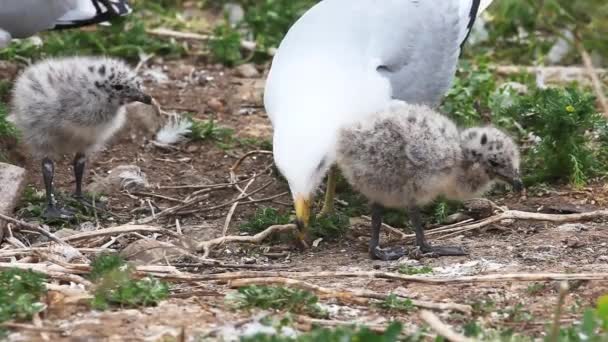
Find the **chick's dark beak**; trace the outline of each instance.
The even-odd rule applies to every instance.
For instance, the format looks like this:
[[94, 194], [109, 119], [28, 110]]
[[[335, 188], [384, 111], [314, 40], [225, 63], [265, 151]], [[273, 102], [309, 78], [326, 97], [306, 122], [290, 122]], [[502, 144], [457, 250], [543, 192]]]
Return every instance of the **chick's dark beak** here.
[[152, 104], [152, 97], [149, 95], [142, 93], [141, 96], [135, 101], [141, 102], [145, 104], [150, 105]]

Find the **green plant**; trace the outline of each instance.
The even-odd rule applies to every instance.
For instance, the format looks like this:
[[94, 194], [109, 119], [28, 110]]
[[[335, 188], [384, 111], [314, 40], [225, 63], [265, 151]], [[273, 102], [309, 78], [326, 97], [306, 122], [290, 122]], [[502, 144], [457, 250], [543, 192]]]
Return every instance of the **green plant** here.
[[152, 277], [146, 277], [142, 279], [135, 279], [133, 275], [133, 268], [117, 255], [102, 255], [95, 260], [92, 264], [91, 279], [95, 281], [96, 286], [92, 306], [97, 309], [104, 310], [113, 304], [130, 307], [143, 306], [152, 306], [167, 298], [169, 293], [169, 288], [167, 284]]
[[[46, 293], [45, 282], [45, 276], [30, 270], [10, 269], [4, 271], [0, 271], [0, 323], [10, 320], [30, 320], [34, 314], [41, 312], [44, 308], [44, 304], [40, 302], [41, 297]], [[0, 326], [0, 336], [4, 333]]]
[[[263, 61], [270, 57], [270, 50], [277, 47], [293, 23], [308, 9], [315, 4], [316, 0], [241, 0], [237, 2], [243, 7], [245, 15], [241, 23], [237, 23], [234, 27], [229, 24], [227, 20], [215, 27], [213, 37], [210, 42], [210, 51], [215, 59], [228, 65], [233, 65], [248, 60]], [[241, 41], [243, 37], [255, 41], [255, 51], [246, 57], [241, 54]]]
[[213, 37], [209, 42], [209, 48], [213, 58], [217, 61], [230, 66], [237, 64], [243, 60], [243, 57], [241, 53], [241, 36], [238, 30], [234, 29], [231, 25], [224, 23], [223, 24], [216, 26], [213, 32]]
[[[579, 342], [586, 341], [595, 342], [608, 341], [608, 295], [604, 295], [598, 299], [596, 308], [589, 308], [584, 312], [581, 324], [568, 327], [561, 327], [559, 334], [559, 342]], [[545, 340], [548, 342], [552, 342], [547, 339]]]
[[337, 210], [330, 214], [319, 216], [312, 216], [310, 222], [310, 232], [313, 237], [322, 238], [330, 240], [338, 238], [345, 234], [350, 224], [350, 221], [348, 216]]
[[579, 186], [605, 166], [600, 164], [590, 143], [592, 138], [586, 133], [605, 121], [595, 108], [594, 95], [572, 87], [562, 89], [553, 88], [545, 89], [540, 89], [518, 99], [515, 104], [503, 110], [501, 116], [517, 118], [517, 120], [524, 129], [531, 132], [539, 138], [540, 142], [528, 152], [523, 163], [525, 181], [530, 184], [549, 182], [569, 181]]
[[[604, 19], [608, 14], [608, 4], [601, 0], [593, 0], [573, 2], [568, 0], [551, 0], [545, 1], [523, 0], [504, 0], [499, 2], [494, 2], [490, 11], [492, 19], [488, 26], [489, 32], [489, 40], [483, 46], [491, 49], [494, 56], [498, 59], [511, 61], [515, 64], [533, 64], [534, 60], [541, 58], [547, 53], [551, 45], [559, 38], [564, 38], [574, 46], [574, 41], [564, 34], [564, 30], [570, 30], [585, 47], [604, 55], [608, 53], [608, 47], [604, 43], [608, 25]], [[579, 55], [575, 52], [567, 61], [576, 63]]]
[[398, 270], [399, 273], [408, 275], [425, 274], [429, 274], [433, 272], [433, 271], [432, 267], [427, 266], [423, 266], [419, 267], [413, 266], [401, 265]]
[[303, 334], [295, 338], [264, 334], [258, 334], [251, 337], [245, 337], [241, 338], [241, 342], [342, 342], [346, 341], [361, 342], [385, 342], [408, 341], [419, 341], [423, 339], [419, 336], [410, 336], [404, 339], [400, 337], [402, 326], [399, 322], [393, 322], [388, 326], [384, 332], [377, 333], [372, 331], [366, 327], [340, 327], [332, 329], [324, 328], [313, 329], [310, 333]]
[[394, 311], [408, 312], [414, 309], [413, 302], [409, 299], [400, 299], [396, 294], [391, 294], [384, 299], [384, 300], [377, 305], [380, 307], [387, 310]]
[[15, 127], [12, 123], [8, 121], [8, 115], [9, 113], [8, 108], [4, 103], [0, 102], [0, 138], [3, 137], [16, 137], [17, 135], [17, 131]]
[[190, 136], [193, 140], [202, 141], [212, 141], [218, 144], [219, 148], [227, 148], [232, 146], [233, 141], [234, 129], [219, 126], [213, 119], [209, 120], [199, 120], [191, 119], [192, 123]]
[[253, 217], [246, 222], [241, 224], [239, 228], [241, 232], [245, 232], [249, 234], [256, 234], [266, 229], [270, 226], [275, 225], [280, 225], [289, 223], [290, 219], [289, 215], [285, 214], [282, 214], [276, 209], [268, 207], [257, 209]]
[[326, 317], [328, 313], [319, 306], [317, 297], [309, 291], [276, 286], [262, 286], [252, 285], [239, 288], [236, 292], [226, 296], [226, 300], [229, 305], [236, 309], [249, 309], [254, 308], [279, 310], [288, 312], [306, 314], [316, 317]]
[[487, 59], [479, 59], [475, 61], [462, 60], [457, 70], [457, 76], [454, 80], [453, 85], [446, 95], [441, 106], [441, 111], [448, 114], [458, 125], [466, 127], [475, 125], [481, 122], [482, 118], [479, 109], [489, 110], [491, 96], [496, 88], [496, 81], [491, 70]]
[[546, 288], [546, 284], [542, 283], [534, 283], [527, 286], [526, 292], [530, 295], [537, 295], [541, 293]]

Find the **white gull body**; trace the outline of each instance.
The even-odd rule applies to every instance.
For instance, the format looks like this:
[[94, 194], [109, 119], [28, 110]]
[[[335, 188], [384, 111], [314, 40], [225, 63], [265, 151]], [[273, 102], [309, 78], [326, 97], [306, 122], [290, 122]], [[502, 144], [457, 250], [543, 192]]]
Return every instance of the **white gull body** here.
[[490, 0], [323, 0], [308, 11], [293, 25], [278, 48], [267, 81], [264, 99], [265, 106], [274, 128], [274, 156], [277, 166], [289, 183], [294, 199], [303, 198], [309, 200], [329, 168], [335, 162], [337, 135], [339, 128], [385, 108], [393, 98], [416, 104], [437, 105], [449, 88], [455, 73], [461, 46], [467, 37], [475, 17], [490, 4]]

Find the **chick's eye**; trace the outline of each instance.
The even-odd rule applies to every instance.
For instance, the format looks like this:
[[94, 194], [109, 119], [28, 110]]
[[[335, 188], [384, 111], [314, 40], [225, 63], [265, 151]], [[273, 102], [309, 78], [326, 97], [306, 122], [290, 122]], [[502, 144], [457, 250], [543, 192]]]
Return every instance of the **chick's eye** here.
[[115, 90], [119, 90], [117, 91], [123, 90], [124, 86], [120, 84], [115, 84], [117, 85], [113, 85], [112, 88]]
[[493, 160], [490, 160], [489, 162], [492, 167], [499, 167], [500, 165], [499, 163]]

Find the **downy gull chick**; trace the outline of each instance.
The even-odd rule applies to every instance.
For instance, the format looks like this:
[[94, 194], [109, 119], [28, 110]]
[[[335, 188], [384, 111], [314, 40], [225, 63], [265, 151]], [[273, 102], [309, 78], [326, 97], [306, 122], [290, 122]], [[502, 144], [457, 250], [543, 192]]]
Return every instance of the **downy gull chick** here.
[[460, 200], [475, 197], [487, 191], [495, 181], [509, 182], [518, 192], [522, 186], [519, 174], [520, 161], [518, 147], [508, 135], [493, 127], [475, 127], [460, 131], [451, 120], [426, 106], [408, 104], [401, 101], [393, 101], [389, 107], [342, 129], [338, 137], [337, 164], [350, 184], [368, 198], [372, 204], [372, 237], [369, 244], [371, 257], [386, 260], [397, 259], [405, 254], [405, 249], [384, 250], [379, 248], [379, 236], [383, 207], [406, 208], [416, 234], [416, 244], [423, 253], [433, 253], [437, 255], [465, 255], [460, 247], [434, 247], [426, 242], [418, 207], [429, 203], [441, 195], [447, 198]]
[[42, 170], [47, 200], [46, 217], [70, 217], [69, 213], [57, 207], [53, 195], [54, 159], [65, 154], [75, 154], [73, 165], [76, 182], [75, 197], [83, 201], [82, 184], [86, 156], [99, 149], [125, 123], [124, 105], [136, 101], [151, 105], [152, 98], [143, 92], [139, 81], [128, 65], [120, 60], [102, 57], [67, 57], [69, 58], [48, 59], [28, 67], [17, 79], [13, 92], [11, 119], [21, 132], [22, 138], [34, 156], [42, 160]]

